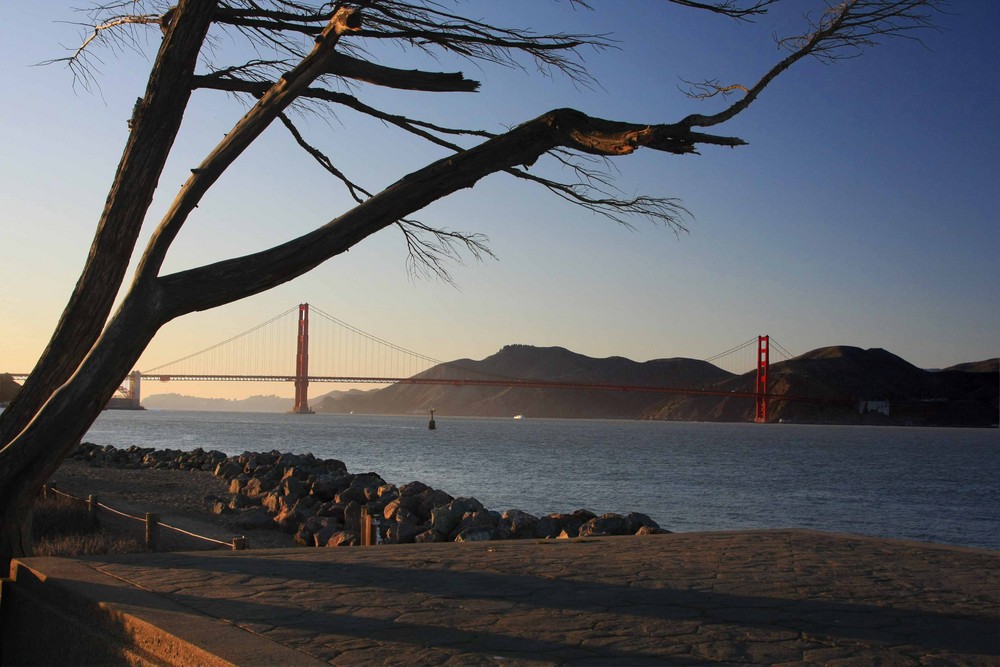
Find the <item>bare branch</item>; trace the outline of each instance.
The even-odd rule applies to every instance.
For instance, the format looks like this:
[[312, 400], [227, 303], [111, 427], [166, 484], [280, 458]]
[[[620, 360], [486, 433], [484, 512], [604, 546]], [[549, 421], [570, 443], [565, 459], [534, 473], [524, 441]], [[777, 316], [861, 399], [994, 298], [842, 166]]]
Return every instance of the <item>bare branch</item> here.
[[474, 92], [481, 86], [478, 81], [466, 79], [461, 72], [448, 73], [413, 70], [400, 70], [379, 65], [341, 54], [333, 54], [328, 61], [327, 73], [341, 77], [353, 79], [377, 85], [400, 89], [415, 90], [431, 92]]
[[773, 67], [739, 100], [715, 115], [691, 114], [680, 123], [689, 126], [709, 127], [728, 121], [747, 108], [776, 77], [802, 58], [812, 56], [827, 62], [846, 57], [857, 56], [865, 47], [876, 45], [878, 36], [909, 37], [913, 31], [933, 28], [932, 13], [939, 10], [944, 0], [845, 0], [839, 4], [829, 7], [818, 21], [809, 20], [810, 32], [778, 40], [779, 45], [793, 52]]
[[756, 17], [767, 13], [769, 6], [774, 4], [779, 0], [753, 0], [746, 6], [741, 6], [740, 0], [721, 0], [715, 3], [701, 2], [693, 0], [669, 0], [673, 3], [687, 7], [705, 10], [740, 20], [751, 20]]
[[208, 190], [229, 166], [269, 125], [286, 108], [323, 72], [326, 58], [333, 50], [343, 34], [359, 30], [361, 20], [360, 12], [352, 9], [340, 9], [331, 19], [327, 27], [316, 40], [313, 51], [297, 66], [284, 75], [262, 95], [259, 101], [239, 122], [193, 172], [152, 236], [137, 270], [137, 280], [150, 279], [157, 274], [171, 244], [190, 213]]
[[[558, 109], [472, 148], [433, 163], [407, 176], [325, 225], [292, 241], [249, 256], [224, 261], [159, 278], [168, 318], [230, 302], [265, 290], [295, 278], [380, 230], [403, 219], [433, 202], [474, 184], [487, 175], [534, 162], [542, 155], [560, 146], [595, 154], [598, 147], [607, 147], [609, 157], [645, 147], [673, 153], [693, 152], [698, 134], [679, 126], [639, 126], [593, 118], [571, 109]], [[656, 217], [656, 201], [637, 198], [634, 206]], [[715, 137], [716, 142], [740, 142], [731, 138]], [[623, 138], [630, 138], [623, 146]]]
[[416, 220], [405, 219], [395, 223], [404, 235], [407, 247], [407, 271], [414, 277], [436, 277], [444, 282], [453, 283], [447, 266], [452, 263], [462, 263], [462, 250], [469, 253], [478, 261], [488, 258], [497, 259], [489, 247], [489, 238], [479, 233], [457, 232], [443, 228], [431, 227]]
[[280, 113], [279, 118], [292, 135], [298, 145], [317, 161], [322, 167], [345, 185], [353, 199], [359, 203], [372, 196], [371, 192], [351, 180], [340, 170], [335, 166], [328, 156], [318, 149], [307, 142], [285, 113]]

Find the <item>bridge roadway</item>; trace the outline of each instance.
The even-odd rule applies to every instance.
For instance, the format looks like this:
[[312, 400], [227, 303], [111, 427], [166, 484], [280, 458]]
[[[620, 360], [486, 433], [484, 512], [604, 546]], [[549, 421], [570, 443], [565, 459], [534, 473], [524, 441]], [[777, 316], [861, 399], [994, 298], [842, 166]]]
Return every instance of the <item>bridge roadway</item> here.
[[[491, 380], [467, 378], [373, 377], [343, 376], [308, 376], [308, 382], [344, 383], [349, 384], [396, 384], [529, 388], [539, 389], [584, 390], [660, 393], [682, 395], [698, 395], [756, 399], [759, 395], [771, 401], [784, 401], [814, 403], [856, 403], [854, 398], [833, 399], [769, 393], [761, 395], [752, 392], [637, 385], [562, 382], [538, 380], [506, 379]], [[244, 381], [267, 382], [295, 382], [297, 378], [293, 375], [236, 375], [214, 374], [144, 374], [140, 377], [146, 381]]]

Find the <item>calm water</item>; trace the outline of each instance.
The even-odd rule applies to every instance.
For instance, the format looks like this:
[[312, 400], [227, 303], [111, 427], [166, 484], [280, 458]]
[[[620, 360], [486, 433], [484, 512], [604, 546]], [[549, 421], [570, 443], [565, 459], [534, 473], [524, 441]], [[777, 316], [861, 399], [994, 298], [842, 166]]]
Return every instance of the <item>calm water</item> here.
[[567, 420], [507, 420], [438, 417], [436, 431], [427, 430], [425, 417], [259, 414], [151, 411], [140, 412], [108, 411], [102, 415], [85, 439], [99, 444], [184, 449], [217, 449], [228, 454], [275, 449], [342, 459], [351, 472], [376, 471], [393, 484], [419, 480], [457, 496], [474, 496], [493, 510], [517, 508], [536, 514], [585, 508], [598, 512], [642, 511], [672, 531], [754, 528], [803, 527], [1000, 549], [1000, 432], [994, 429], [941, 429]]

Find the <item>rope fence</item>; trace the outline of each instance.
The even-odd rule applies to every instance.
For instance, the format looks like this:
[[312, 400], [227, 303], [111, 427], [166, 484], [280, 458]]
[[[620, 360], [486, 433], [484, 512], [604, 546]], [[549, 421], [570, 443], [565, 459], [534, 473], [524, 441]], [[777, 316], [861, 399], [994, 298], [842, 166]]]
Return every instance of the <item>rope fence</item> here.
[[89, 495], [86, 499], [78, 497], [58, 489], [54, 483], [48, 483], [43, 488], [43, 497], [53, 497], [57, 495], [71, 500], [86, 503], [88, 511], [88, 517], [92, 520], [96, 520], [98, 509], [103, 510], [126, 519], [137, 521], [145, 525], [145, 547], [151, 551], [157, 551], [160, 544], [160, 530], [164, 529], [196, 539], [237, 551], [245, 550], [249, 547], [245, 536], [234, 537], [230, 543], [194, 533], [160, 521], [157, 513], [145, 513], [144, 517], [135, 516], [101, 503], [96, 495]]

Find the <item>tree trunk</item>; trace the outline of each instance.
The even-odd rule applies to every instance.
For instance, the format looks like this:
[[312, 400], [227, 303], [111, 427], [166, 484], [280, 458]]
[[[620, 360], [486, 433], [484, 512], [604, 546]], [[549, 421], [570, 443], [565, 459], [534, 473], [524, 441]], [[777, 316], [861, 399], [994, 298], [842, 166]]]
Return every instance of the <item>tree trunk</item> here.
[[31, 554], [30, 510], [45, 483], [81, 440], [164, 322], [160, 314], [159, 286], [154, 280], [149, 287], [135, 290], [129, 294], [96, 344], [73, 377], [55, 392], [34, 418], [0, 453], [0, 565], [0, 572], [6, 573], [10, 559]]
[[174, 141], [193, 88], [194, 69], [215, 10], [216, 0], [182, 0], [178, 5], [153, 67], [145, 94], [136, 108], [131, 131], [91, 247], [87, 262], [48, 345], [18, 394], [0, 417], [0, 447], [6, 445], [27, 425], [56, 389], [70, 377], [99, 336], [118, 293], [159, 178]]

